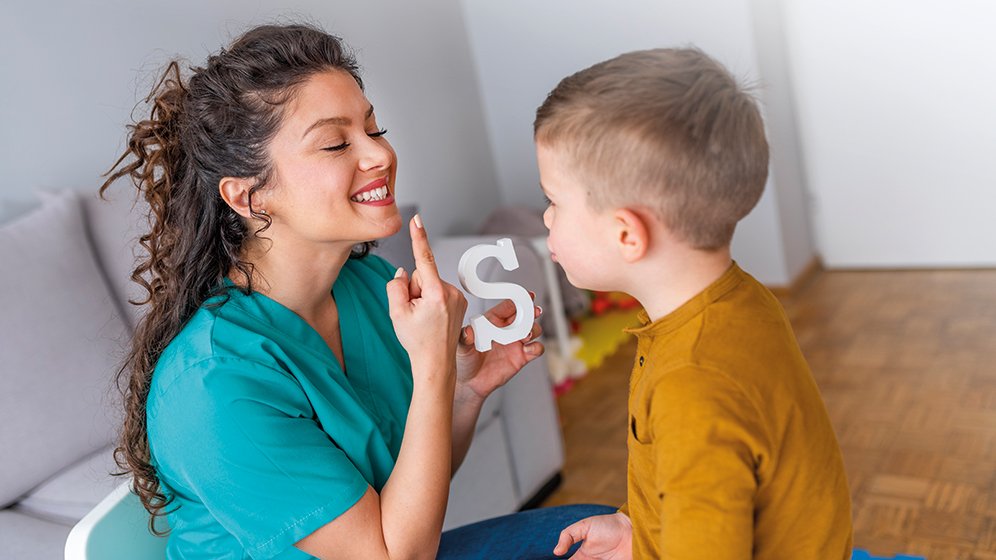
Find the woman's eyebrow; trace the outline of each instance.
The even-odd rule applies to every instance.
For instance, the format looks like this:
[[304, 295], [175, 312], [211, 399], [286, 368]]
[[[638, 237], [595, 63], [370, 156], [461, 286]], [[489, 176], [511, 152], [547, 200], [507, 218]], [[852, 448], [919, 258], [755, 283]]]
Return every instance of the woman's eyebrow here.
[[[309, 126], [302, 135], [302, 139], [306, 137], [313, 129], [323, 126], [331, 125], [344, 126], [348, 126], [353, 123], [349, 117], [339, 116], [319, 119]], [[374, 112], [374, 108], [371, 104], [365, 115], [364, 121], [365, 120], [370, 118]]]

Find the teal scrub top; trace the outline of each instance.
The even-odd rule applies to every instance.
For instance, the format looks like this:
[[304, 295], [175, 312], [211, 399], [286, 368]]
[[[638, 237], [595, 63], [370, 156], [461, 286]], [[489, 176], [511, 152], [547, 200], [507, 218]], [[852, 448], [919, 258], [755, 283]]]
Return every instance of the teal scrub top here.
[[378, 256], [347, 260], [332, 289], [339, 313], [345, 372], [321, 336], [294, 312], [259, 292], [245, 296], [226, 279], [228, 300], [220, 296], [206, 302], [165, 349], [156, 365], [147, 402], [147, 429], [153, 462], [166, 495], [175, 497], [167, 519], [172, 530], [167, 547], [168, 559], [311, 558], [292, 545], [353, 507], [370, 485], [379, 492], [389, 478], [399, 452], [412, 393], [411, 361], [397, 339], [389, 314], [385, 287], [396, 269]]

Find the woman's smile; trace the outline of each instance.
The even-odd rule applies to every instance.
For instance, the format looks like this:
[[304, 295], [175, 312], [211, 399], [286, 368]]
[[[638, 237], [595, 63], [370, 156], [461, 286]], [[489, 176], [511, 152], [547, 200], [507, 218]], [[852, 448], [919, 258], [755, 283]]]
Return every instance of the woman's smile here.
[[385, 176], [370, 183], [349, 197], [353, 203], [364, 204], [374, 206], [385, 206], [393, 204], [395, 200]]

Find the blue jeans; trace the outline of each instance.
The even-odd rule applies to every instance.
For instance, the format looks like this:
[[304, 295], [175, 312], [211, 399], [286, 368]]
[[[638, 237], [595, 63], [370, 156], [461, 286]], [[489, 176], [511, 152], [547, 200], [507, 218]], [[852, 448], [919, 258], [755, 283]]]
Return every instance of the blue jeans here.
[[[534, 509], [483, 521], [444, 532], [441, 538], [437, 560], [473, 560], [482, 559], [537, 560], [556, 559], [552, 551], [556, 545], [561, 531], [568, 526], [586, 517], [615, 513], [617, 508], [599, 505], [581, 504]], [[560, 558], [570, 557], [580, 545], [575, 545], [568, 554]]]

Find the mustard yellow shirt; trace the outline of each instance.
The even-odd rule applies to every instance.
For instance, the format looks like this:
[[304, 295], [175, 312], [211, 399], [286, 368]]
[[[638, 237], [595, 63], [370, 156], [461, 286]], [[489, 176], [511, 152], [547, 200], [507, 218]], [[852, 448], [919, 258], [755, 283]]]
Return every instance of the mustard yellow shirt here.
[[852, 534], [850, 500], [841, 453], [821, 396], [780, 304], [768, 290], [734, 263], [722, 277], [674, 312], [652, 323], [644, 312], [640, 317], [645, 326], [628, 330], [638, 337], [638, 350], [630, 383], [628, 452], [628, 502], [622, 509], [633, 520], [633, 558], [700, 559], [824, 559], [845, 560], [851, 558]]

